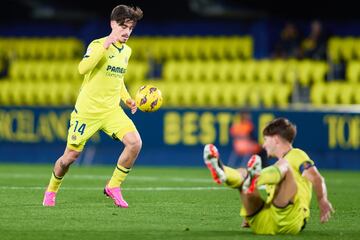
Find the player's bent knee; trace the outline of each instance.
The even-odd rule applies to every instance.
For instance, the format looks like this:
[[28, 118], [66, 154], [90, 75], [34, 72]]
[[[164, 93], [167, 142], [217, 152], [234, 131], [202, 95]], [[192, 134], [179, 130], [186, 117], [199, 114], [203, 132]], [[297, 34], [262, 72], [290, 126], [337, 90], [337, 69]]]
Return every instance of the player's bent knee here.
[[80, 156], [80, 152], [78, 152], [73, 150], [69, 150], [65, 152], [63, 157], [63, 161], [62, 161], [64, 165], [68, 166], [69, 165], [76, 161], [79, 156]]
[[142, 147], [142, 141], [140, 137], [136, 137], [138, 138], [135, 138], [128, 142], [126, 146], [130, 148], [132, 151], [136, 152], [140, 152], [140, 151]]

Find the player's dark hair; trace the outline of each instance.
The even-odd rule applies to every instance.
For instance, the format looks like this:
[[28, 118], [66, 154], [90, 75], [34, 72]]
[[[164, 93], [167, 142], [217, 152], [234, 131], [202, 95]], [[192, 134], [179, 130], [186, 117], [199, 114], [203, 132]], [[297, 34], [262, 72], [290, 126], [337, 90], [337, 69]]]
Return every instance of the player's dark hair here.
[[136, 23], [136, 22], [140, 20], [143, 16], [143, 12], [140, 8], [136, 6], [118, 5], [112, 11], [110, 18], [111, 21], [115, 21], [120, 25], [124, 24], [126, 20], [127, 21], [133, 21], [135, 25]]
[[271, 136], [278, 135], [282, 138], [286, 140], [290, 143], [293, 143], [293, 141], [295, 137], [297, 132], [295, 124], [291, 123], [288, 119], [284, 118], [277, 118], [272, 121], [264, 128], [263, 133], [264, 136]]

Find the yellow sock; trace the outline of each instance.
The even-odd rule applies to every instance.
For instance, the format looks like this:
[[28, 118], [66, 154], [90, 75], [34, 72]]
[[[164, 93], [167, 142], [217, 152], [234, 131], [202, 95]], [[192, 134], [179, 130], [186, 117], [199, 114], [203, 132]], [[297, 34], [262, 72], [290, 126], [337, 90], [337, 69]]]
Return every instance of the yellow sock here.
[[117, 187], [119, 187], [121, 184], [123, 182], [130, 171], [132, 169], [129, 169], [119, 165], [118, 164], [114, 171], [112, 176], [108, 184], [108, 187], [112, 188]]
[[244, 180], [243, 176], [241, 174], [238, 170], [225, 166], [223, 166], [224, 171], [227, 179], [225, 183], [228, 186], [232, 188], [239, 188], [242, 184]]
[[276, 184], [280, 182], [282, 177], [281, 178], [281, 173], [279, 168], [277, 166], [273, 165], [268, 167], [267, 167], [262, 170], [259, 177], [258, 176], [257, 185], [258, 186], [266, 184]]
[[47, 189], [48, 192], [57, 192], [59, 189], [63, 179], [63, 177], [57, 177], [53, 171], [50, 181], [50, 182]]

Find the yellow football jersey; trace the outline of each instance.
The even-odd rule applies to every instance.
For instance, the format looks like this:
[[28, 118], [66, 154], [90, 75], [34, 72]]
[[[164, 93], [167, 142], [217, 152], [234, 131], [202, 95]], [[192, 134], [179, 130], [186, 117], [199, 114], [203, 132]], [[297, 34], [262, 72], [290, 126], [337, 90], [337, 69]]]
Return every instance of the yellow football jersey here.
[[303, 150], [296, 148], [292, 148], [284, 157], [289, 163], [291, 167], [295, 180], [297, 184], [298, 190], [297, 194], [303, 207], [306, 208], [306, 213], [307, 211], [306, 217], [309, 217], [310, 213], [310, 208], [309, 210], [312, 194], [312, 186], [311, 182], [304, 177], [302, 175], [303, 170], [315, 164]]
[[83, 117], [92, 118], [97, 118], [110, 112], [115, 108], [119, 107], [120, 101], [121, 100], [125, 101], [131, 98], [124, 84], [124, 76], [126, 72], [129, 59], [131, 55], [131, 49], [125, 44], [118, 43], [110, 45], [108, 49], [103, 48], [103, 44], [106, 38], [102, 38], [93, 41], [89, 44], [87, 51], [78, 67], [80, 73], [85, 75], [75, 106], [76, 112]]

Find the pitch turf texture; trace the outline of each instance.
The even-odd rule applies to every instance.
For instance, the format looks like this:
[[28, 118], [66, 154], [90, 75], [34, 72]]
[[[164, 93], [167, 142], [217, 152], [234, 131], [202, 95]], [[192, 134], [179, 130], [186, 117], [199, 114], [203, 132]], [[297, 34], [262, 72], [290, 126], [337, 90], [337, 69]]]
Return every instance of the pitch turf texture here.
[[360, 172], [332, 171], [322, 171], [327, 181], [329, 192], [329, 197], [336, 209], [336, 213], [328, 224], [319, 224], [319, 212], [313, 200], [311, 219], [303, 233], [297, 236], [255, 236], [247, 229], [240, 228], [241, 219], [239, 215], [239, 196], [237, 192], [217, 185], [211, 181], [210, 174], [206, 168], [159, 168], [135, 167], [123, 186], [123, 194], [129, 205], [128, 210], [115, 207], [112, 201], [104, 196], [102, 192], [107, 178], [112, 174], [113, 168], [109, 166], [99, 166], [83, 167], [73, 166], [63, 183], [61, 190], [58, 194], [56, 208], [47, 208], [42, 206], [42, 199], [45, 185], [47, 185], [51, 173], [52, 165], [10, 165], [0, 164], [0, 239], [37, 239], [65, 240], [74, 239], [78, 240], [105, 239], [150, 239], [154, 240], [163, 239], [214, 239], [218, 240], [229, 239], [304, 239], [308, 240], [331, 239], [359, 239], [360, 233], [359, 219], [360, 181]]

